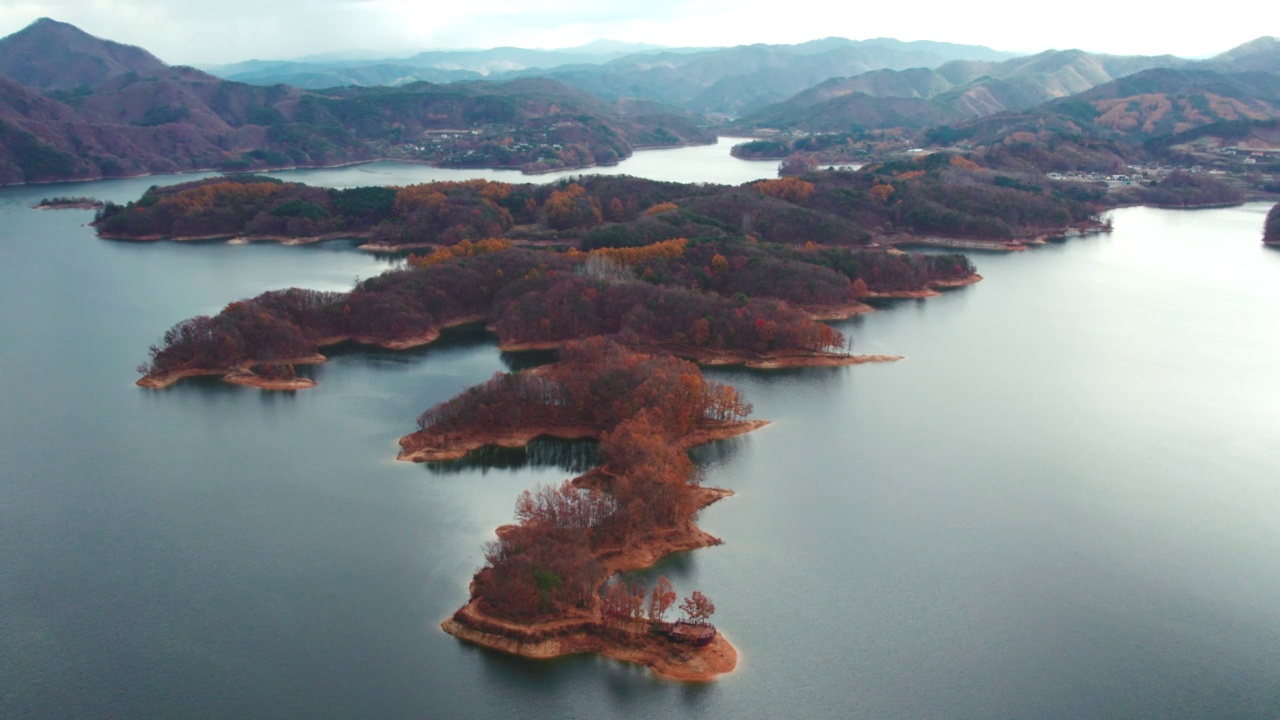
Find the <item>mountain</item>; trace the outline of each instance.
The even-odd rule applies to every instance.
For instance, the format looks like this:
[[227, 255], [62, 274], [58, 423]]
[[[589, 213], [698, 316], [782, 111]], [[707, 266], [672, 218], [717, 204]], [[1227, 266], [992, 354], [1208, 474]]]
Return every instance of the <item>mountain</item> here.
[[1204, 64], [1215, 69], [1230, 71], [1257, 71], [1280, 72], [1280, 38], [1265, 36], [1243, 44], [1208, 60]]
[[43, 89], [70, 89], [82, 86], [94, 86], [108, 79], [130, 73], [149, 74], [165, 70], [166, 64], [143, 49], [94, 37], [69, 24], [42, 17], [21, 31], [0, 40], [0, 75], [23, 85]]
[[[109, 73], [90, 86], [81, 82], [70, 89], [46, 89], [47, 75], [26, 73], [23, 62], [32, 34], [45, 38], [44, 54], [62, 58], [85, 54], [87, 35], [57, 24], [38, 23], [0, 42], [0, 67], [18, 69], [14, 77], [0, 79], [0, 184], [117, 176], [209, 168], [240, 171], [277, 167], [326, 165], [385, 157], [425, 160], [455, 166], [517, 167], [540, 170], [618, 162], [638, 146], [666, 146], [713, 141], [714, 136], [687, 112], [661, 105], [617, 105], [547, 79], [527, 79], [498, 83], [477, 81], [444, 85], [421, 82], [400, 87], [344, 88], [321, 93], [280, 85], [262, 87], [223, 80], [192, 68], [134, 63], [135, 70]], [[125, 47], [93, 39], [93, 47], [115, 51]], [[132, 49], [122, 57], [152, 58], [143, 51]]]
[[1151, 69], [1019, 112], [1005, 112], [933, 129], [924, 134], [924, 145], [951, 147], [983, 156], [988, 165], [1014, 169], [1118, 171], [1138, 159], [1163, 158], [1182, 162], [1189, 155], [1185, 146], [1198, 143], [1208, 152], [1229, 144], [1266, 146], [1276, 136], [1274, 121], [1280, 120], [1280, 74], [1251, 72], [1225, 73], [1196, 67]]
[[261, 85], [284, 84], [313, 89], [350, 85], [368, 86], [381, 85], [401, 85], [419, 81], [450, 82], [490, 77], [497, 79], [504, 73], [535, 69], [548, 69], [568, 65], [598, 65], [624, 56], [655, 52], [688, 52], [692, 51], [639, 43], [599, 40], [574, 48], [548, 50], [502, 47], [483, 50], [429, 51], [398, 59], [358, 60], [319, 56], [293, 61], [274, 61], [252, 60], [228, 65], [210, 66], [205, 70], [225, 79]]
[[[1190, 62], [1170, 56], [1134, 57], [1102, 55], [1067, 49], [995, 62], [972, 60], [953, 61], [935, 69], [879, 70], [850, 77], [832, 78], [779, 103], [745, 116], [735, 125], [742, 130], [765, 128], [822, 131], [845, 131], [853, 124], [874, 128], [887, 127], [898, 118], [907, 127], [922, 127], [942, 121], [956, 121], [1010, 110], [1025, 109], [1053, 99], [1069, 96], [1148, 68], [1182, 66]], [[898, 110], [878, 115], [874, 109], [879, 98]], [[904, 115], [905, 107], [918, 108]], [[904, 98], [919, 102], [904, 103]]]
[[959, 57], [992, 62], [1012, 57], [985, 47], [926, 42], [904, 42], [885, 39], [857, 41], [834, 37], [794, 45], [749, 45], [694, 52], [661, 52], [618, 58], [602, 65], [561, 67], [548, 70], [522, 70], [515, 75], [541, 75], [607, 98], [633, 97], [657, 100], [696, 112], [736, 116], [784, 99], [831, 77], [848, 76], [884, 68], [936, 67]]
[[394, 86], [420, 82], [445, 83], [479, 79], [485, 76], [473, 70], [427, 68], [395, 63], [326, 64], [295, 62], [280, 62], [276, 63], [260, 63], [256, 69], [218, 74], [224, 79], [256, 85], [268, 85], [283, 84], [306, 89], [319, 89], [344, 86]]

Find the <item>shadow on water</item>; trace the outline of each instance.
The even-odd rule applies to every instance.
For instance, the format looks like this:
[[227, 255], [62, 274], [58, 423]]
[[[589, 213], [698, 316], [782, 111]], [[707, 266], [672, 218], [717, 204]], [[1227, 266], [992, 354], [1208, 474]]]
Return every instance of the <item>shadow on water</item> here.
[[571, 441], [546, 438], [536, 439], [522, 448], [506, 448], [488, 446], [472, 451], [462, 458], [450, 461], [422, 463], [427, 472], [436, 475], [450, 475], [467, 473], [479, 470], [482, 474], [494, 469], [505, 470], [556, 468], [580, 475], [602, 463], [596, 441]]
[[699, 472], [725, 465], [732, 461], [733, 457], [739, 453], [744, 446], [744, 443], [749, 442], [749, 436], [740, 436], [723, 440], [719, 440], [691, 448], [688, 453]]
[[[342, 358], [364, 358], [377, 363], [395, 363], [406, 364], [418, 362], [432, 355], [492, 346], [496, 344], [495, 335], [484, 328], [484, 322], [477, 322], [442, 330], [439, 338], [428, 345], [405, 349], [395, 350], [349, 341], [321, 348], [322, 354], [331, 359]], [[298, 366], [299, 372], [306, 368], [315, 368], [320, 366]]]
[[511, 352], [501, 352], [500, 361], [512, 372], [518, 372], [553, 363], [557, 360], [558, 355], [555, 350], [535, 350], [531, 351]]

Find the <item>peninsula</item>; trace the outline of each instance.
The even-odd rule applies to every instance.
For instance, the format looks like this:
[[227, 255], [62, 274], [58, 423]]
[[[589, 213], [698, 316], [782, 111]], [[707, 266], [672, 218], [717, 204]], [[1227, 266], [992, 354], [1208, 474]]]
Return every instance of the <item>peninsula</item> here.
[[692, 519], [700, 509], [732, 493], [693, 484], [694, 468], [685, 451], [692, 446], [749, 432], [766, 423], [741, 419], [752, 411], [733, 387], [705, 380], [694, 365], [674, 358], [636, 353], [604, 339], [565, 344], [558, 363], [519, 373], [501, 375], [423, 413], [417, 431], [401, 439], [400, 460], [435, 461], [457, 458], [484, 445], [521, 446], [535, 437], [598, 438], [605, 465], [566, 483], [523, 492], [516, 504], [516, 524], [501, 527], [485, 551], [486, 563], [471, 583], [471, 599], [441, 626], [464, 641], [536, 659], [591, 651], [649, 666], [662, 677], [694, 681], [709, 680], [736, 667], [737, 650], [707, 621], [715, 605], [696, 590], [681, 606], [686, 619], [673, 623], [665, 619], [677, 595], [665, 577], [652, 587], [609, 580], [618, 573], [645, 568], [668, 554], [717, 544], [721, 541], [697, 528]]

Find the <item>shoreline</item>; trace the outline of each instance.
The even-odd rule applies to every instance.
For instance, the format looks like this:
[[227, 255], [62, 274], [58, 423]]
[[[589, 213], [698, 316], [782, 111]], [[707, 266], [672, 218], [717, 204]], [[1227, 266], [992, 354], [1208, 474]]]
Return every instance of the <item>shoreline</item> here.
[[[410, 462], [435, 462], [461, 459], [471, 452], [489, 446], [511, 449], [522, 448], [537, 438], [549, 438], [561, 440], [599, 440], [603, 431], [583, 425], [561, 425], [546, 424], [527, 427], [504, 433], [474, 433], [467, 435], [458, 434], [436, 438], [427, 430], [419, 430], [401, 437], [398, 441], [401, 448], [396, 460]], [[719, 440], [723, 440], [750, 432], [770, 424], [762, 419], [700, 426], [680, 438], [679, 443], [684, 449]], [[578, 479], [589, 481], [591, 472]]]
[[737, 668], [739, 652], [720, 631], [709, 645], [698, 648], [681, 645], [649, 635], [633, 635], [621, 630], [611, 629], [594, 619], [571, 620], [558, 626], [552, 622], [545, 627], [525, 626], [530, 633], [514, 637], [507, 623], [482, 614], [473, 601], [439, 624], [442, 630], [460, 640], [481, 647], [529, 659], [544, 660], [583, 654], [595, 653], [621, 661], [647, 666], [656, 676], [667, 680], [706, 683]]
[[984, 279], [980, 274], [975, 273], [963, 278], [954, 279], [932, 280], [927, 282], [927, 287], [919, 290], [886, 291], [876, 292], [870, 292], [863, 297], [870, 299], [915, 299], [936, 297], [942, 295], [942, 291], [976, 284]]
[[313, 387], [319, 383], [308, 378], [272, 379], [263, 377], [253, 373], [252, 368], [259, 365], [293, 365], [322, 364], [329, 359], [322, 354], [316, 353], [311, 355], [270, 361], [248, 361], [237, 365], [229, 369], [185, 368], [170, 371], [160, 376], [146, 375], [134, 382], [136, 386], [152, 389], [164, 389], [183, 379], [193, 377], [216, 377], [225, 382], [259, 388], [265, 390], [295, 390]]
[[[473, 597], [457, 611], [439, 624], [443, 631], [467, 643], [530, 659], [548, 659], [592, 652], [623, 661], [647, 666], [659, 678], [685, 682], [708, 682], [737, 668], [739, 651], [718, 630], [714, 640], [702, 648], [681, 644], [646, 631], [643, 627], [630, 631], [606, 625], [598, 600], [590, 611], [580, 611], [569, 617], [524, 624], [487, 615], [480, 607], [481, 597]], [[690, 520], [681, 526], [655, 529], [633, 545], [620, 548], [597, 549], [595, 559], [604, 566], [606, 579], [618, 573], [648, 568], [669, 555], [722, 544], [722, 540], [699, 528]], [[769, 425], [768, 421], [754, 420], [698, 429], [679, 439], [684, 448], [739, 435]], [[696, 486], [698, 511], [733, 494], [731, 490]], [[602, 466], [574, 479], [575, 486], [590, 486], [611, 476]], [[547, 436], [546, 427], [521, 431], [518, 436]], [[455, 440], [462, 444], [437, 450], [441, 454], [470, 446], [470, 439]], [[402, 446], [424, 430], [401, 438]], [[505, 525], [494, 530], [500, 536]], [[398, 460], [407, 459], [402, 452]]]
[[[316, 351], [313, 355], [270, 361], [246, 361], [228, 369], [198, 368], [182, 368], [170, 371], [158, 376], [146, 375], [134, 382], [137, 386], [154, 389], [166, 388], [185, 378], [206, 376], [211, 377], [218, 376], [225, 382], [268, 390], [295, 390], [315, 387], [319, 383], [309, 378], [298, 378], [275, 380], [261, 377], [252, 372], [252, 367], [271, 364], [290, 365], [321, 364], [328, 361], [328, 357]], [[439, 327], [414, 336], [397, 340], [384, 340], [370, 336], [358, 335], [328, 336], [315, 341], [317, 348], [326, 348], [349, 342], [392, 350], [406, 350], [431, 344], [439, 338], [443, 330], [482, 321], [482, 316], [465, 316], [444, 323]]]
[[[876, 362], [889, 362], [904, 359], [901, 355], [859, 355], [814, 351], [783, 351], [761, 354], [717, 350], [693, 346], [640, 343], [628, 346], [638, 351], [653, 354], [664, 354], [685, 359], [705, 367], [740, 366], [755, 369], [784, 369], [810, 367], [833, 367]], [[569, 341], [540, 341], [516, 342], [499, 340], [499, 351], [516, 353], [520, 352], [557, 350]], [[849, 317], [866, 311], [850, 312]], [[828, 319], [848, 319], [845, 317], [833, 317]]]

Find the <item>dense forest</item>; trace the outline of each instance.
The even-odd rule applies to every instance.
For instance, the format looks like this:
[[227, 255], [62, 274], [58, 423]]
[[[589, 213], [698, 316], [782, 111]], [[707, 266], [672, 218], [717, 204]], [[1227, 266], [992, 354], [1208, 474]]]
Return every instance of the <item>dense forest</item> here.
[[[399, 347], [431, 341], [442, 328], [468, 321], [486, 321], [505, 345], [557, 345], [566, 341], [604, 335], [636, 347], [651, 347], [700, 360], [713, 356], [740, 358], [784, 353], [825, 354], [844, 350], [844, 337], [804, 312], [768, 295], [766, 283], [751, 298], [740, 292], [730, 299], [714, 292], [656, 284], [628, 276], [627, 268], [600, 251], [561, 253], [514, 248], [501, 242], [472, 244], [465, 241], [452, 249], [456, 256], [442, 261], [434, 254], [360, 283], [347, 294], [291, 288], [232, 303], [215, 316], [199, 316], [177, 323], [154, 347], [139, 372], [154, 380], [186, 372], [214, 373], [289, 362], [293, 358], [314, 356], [319, 347], [349, 340]], [[843, 288], [842, 301], [853, 302], [854, 282], [830, 269], [812, 264], [810, 273]], [[780, 282], [778, 293], [826, 300], [837, 297], [814, 282], [810, 296], [800, 295], [809, 285], [797, 289]], [[777, 259], [772, 262], [802, 272], [799, 262]], [[749, 276], [751, 260], [735, 260]], [[723, 274], [734, 273], [727, 259]]]
[[590, 177], [544, 185], [499, 183], [490, 181], [440, 182], [397, 188], [322, 189], [250, 175], [215, 178], [163, 188], [152, 187], [138, 200], [122, 206], [110, 204], [99, 213], [97, 225], [103, 236], [123, 238], [218, 236], [314, 237], [338, 233], [366, 236], [390, 246], [418, 246], [502, 237], [522, 240], [574, 242], [584, 248], [642, 246], [674, 237], [701, 238], [749, 237], [780, 244], [858, 246], [884, 235], [908, 234], [991, 239], [1007, 239], [1043, 234], [1095, 221], [1106, 193], [1074, 183], [1055, 182], [1038, 173], [991, 169], [963, 156], [936, 152], [923, 158], [872, 165], [853, 172], [829, 170], [730, 187], [667, 183], [628, 177]]
[[[533, 371], [499, 376], [425, 412], [418, 420], [419, 430], [401, 443], [449, 444], [452, 438], [479, 435], [487, 437], [531, 427], [578, 425], [600, 438], [604, 467], [579, 480], [523, 492], [516, 505], [516, 525], [505, 527], [485, 549], [486, 566], [476, 575], [472, 595], [488, 615], [526, 622], [563, 616], [574, 611], [593, 611], [609, 573], [601, 559], [642, 545], [657, 533], [688, 531], [700, 506], [693, 465], [685, 451], [688, 435], [695, 430], [735, 424], [752, 411], [732, 387], [705, 380], [694, 364], [668, 357], [637, 354], [609, 341], [597, 339], [566, 344], [559, 362]], [[659, 621], [673, 600], [672, 596], [652, 617]]]

